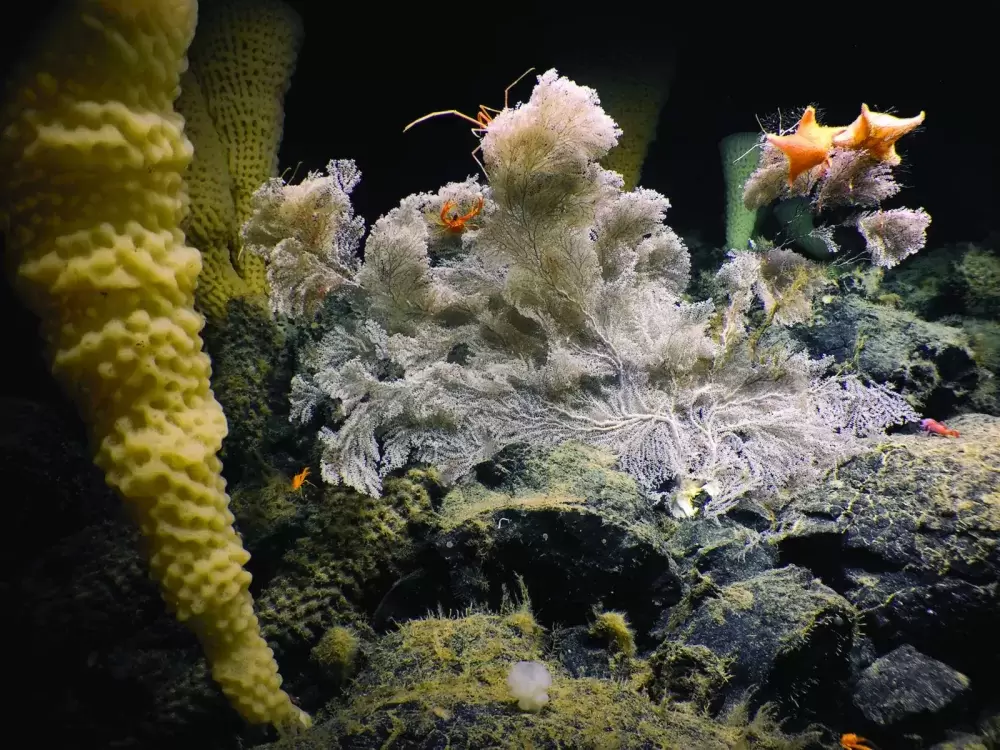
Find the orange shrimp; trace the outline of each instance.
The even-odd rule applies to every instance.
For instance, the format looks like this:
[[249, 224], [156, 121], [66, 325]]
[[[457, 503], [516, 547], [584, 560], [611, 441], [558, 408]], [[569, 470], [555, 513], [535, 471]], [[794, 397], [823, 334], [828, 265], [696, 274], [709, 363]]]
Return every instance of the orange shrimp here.
[[311, 473], [309, 467], [305, 467], [299, 474], [294, 475], [291, 481], [291, 487], [292, 491], [298, 491], [302, 489], [303, 484], [313, 484], [305, 478]]
[[[497, 109], [481, 104], [475, 118], [453, 109], [431, 112], [409, 123], [402, 132], [405, 132], [415, 125], [431, 118], [449, 114], [457, 116], [475, 125], [472, 131], [479, 139], [487, 131], [494, 118], [494, 114], [499, 114], [508, 108], [509, 91], [526, 76], [536, 68], [532, 67], [527, 70], [505, 89], [504, 105], [503, 109]], [[481, 142], [472, 152], [473, 157], [486, 175], [485, 167], [476, 155], [481, 149]]]
[[930, 418], [926, 418], [921, 420], [920, 426], [923, 431], [928, 434], [935, 434], [947, 437], [960, 437], [959, 431], [948, 427], [942, 423]]

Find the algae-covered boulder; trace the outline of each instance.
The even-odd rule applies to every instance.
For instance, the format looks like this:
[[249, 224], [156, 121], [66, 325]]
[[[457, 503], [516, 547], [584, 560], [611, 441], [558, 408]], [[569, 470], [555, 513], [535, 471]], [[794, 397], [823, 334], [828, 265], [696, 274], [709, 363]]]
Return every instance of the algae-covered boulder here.
[[666, 545], [676, 525], [664, 508], [654, 508], [630, 477], [614, 470], [615, 457], [585, 445], [570, 443], [554, 450], [530, 456], [494, 490], [479, 481], [462, 484], [447, 495], [440, 510], [441, 529], [433, 544], [446, 565], [455, 596], [462, 606], [485, 601], [496, 607], [502, 584], [512, 585], [516, 576], [522, 576], [544, 622], [585, 623], [596, 606], [624, 611], [642, 640], [663, 608], [679, 600], [682, 592], [680, 578]]
[[718, 659], [724, 661], [727, 678], [719, 691], [725, 705], [733, 705], [742, 700], [747, 690], [755, 690], [757, 700], [772, 700], [789, 711], [815, 713], [824, 709], [833, 690], [850, 674], [849, 653], [854, 640], [857, 615], [849, 603], [835, 591], [819, 582], [805, 569], [790, 565], [721, 587], [709, 584], [691, 590], [690, 615], [679, 625], [669, 628], [671, 637], [687, 647], [706, 647]]
[[903, 646], [874, 661], [861, 675], [854, 701], [867, 719], [879, 725], [892, 727], [897, 731], [914, 731], [922, 723], [940, 722], [948, 712], [955, 713], [956, 706], [968, 695], [969, 681], [966, 676], [943, 663], [920, 653], [911, 646]]
[[[393, 585], [394, 581], [412, 569], [419, 548], [418, 529], [431, 509], [431, 498], [436, 486], [435, 472], [415, 469], [386, 481], [384, 498], [373, 498], [342, 487], [321, 486], [291, 491], [286, 485], [267, 487], [241, 503], [240, 513], [250, 518], [254, 512], [266, 519], [280, 516], [285, 503], [294, 502], [296, 513], [283, 535], [292, 539], [278, 561], [271, 562], [279, 571], [268, 581], [258, 597], [262, 630], [278, 653], [305, 658], [331, 629], [342, 625], [365, 633], [369, 628], [367, 613]], [[306, 680], [302, 691], [312, 688]]]
[[820, 314], [810, 326], [798, 326], [793, 334], [816, 355], [831, 355], [839, 362], [850, 363], [866, 377], [878, 383], [889, 383], [920, 408], [940, 417], [965, 404], [970, 400], [981, 376], [967, 336], [961, 329], [920, 319], [910, 312], [872, 303], [852, 294], [832, 301], [820, 309]]
[[[806, 748], [814, 735], [788, 736], [779, 731], [766, 709], [750, 720], [742, 707], [720, 721], [685, 706], [652, 700], [644, 689], [645, 671], [639, 664], [631, 679], [605, 679], [571, 676], [548, 651], [546, 634], [525, 605], [506, 605], [496, 614], [473, 610], [457, 617], [434, 616], [406, 622], [375, 644], [368, 663], [343, 700], [330, 704], [324, 712], [328, 717], [307, 733], [268, 746], [270, 750], [416, 748], [586, 748], [623, 750], [629, 748], [697, 748], [701, 750], [728, 750], [732, 748]], [[522, 711], [506, 680], [513, 664], [525, 661], [543, 664], [553, 680], [547, 691], [549, 699], [538, 711]]]
[[995, 693], [996, 677], [1000, 664], [995, 638], [1000, 624], [1000, 418], [966, 414], [947, 423], [961, 434], [958, 439], [924, 435], [899, 435], [881, 447], [842, 466], [823, 486], [797, 496], [780, 514], [777, 544], [784, 559], [810, 568], [861, 612], [864, 633], [872, 640], [876, 657], [906, 644], [966, 675], [982, 700]]

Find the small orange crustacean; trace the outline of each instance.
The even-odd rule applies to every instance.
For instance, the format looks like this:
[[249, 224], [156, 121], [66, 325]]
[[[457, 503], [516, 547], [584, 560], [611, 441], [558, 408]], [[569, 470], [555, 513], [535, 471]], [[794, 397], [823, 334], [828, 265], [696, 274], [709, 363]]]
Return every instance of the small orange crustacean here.
[[840, 745], [843, 750], [874, 750], [870, 740], [853, 733], [844, 733], [840, 739]]
[[466, 223], [480, 213], [484, 205], [484, 200], [481, 195], [470, 210], [466, 213], [462, 215], [458, 215], [457, 209], [453, 215], [452, 210], [457, 208], [456, 202], [450, 200], [445, 202], [442, 207], [440, 213], [440, 223], [448, 232], [458, 233], [463, 231], [466, 227]]
[[293, 476], [291, 483], [291, 487], [292, 491], [298, 491], [302, 489], [303, 484], [312, 484], [308, 482], [307, 477], [310, 473], [309, 467], [306, 467], [299, 473]]
[[[481, 104], [475, 117], [467, 115], [454, 109], [431, 112], [409, 123], [402, 132], [405, 132], [415, 125], [431, 118], [443, 115], [455, 115], [475, 125], [472, 131], [477, 137], [481, 137], [488, 129], [493, 120], [493, 114], [499, 114], [508, 108], [509, 91], [526, 76], [535, 69], [531, 67], [505, 89], [504, 105], [503, 109], [497, 109]], [[480, 144], [471, 154], [485, 174], [485, 169], [476, 154], [481, 148]]]

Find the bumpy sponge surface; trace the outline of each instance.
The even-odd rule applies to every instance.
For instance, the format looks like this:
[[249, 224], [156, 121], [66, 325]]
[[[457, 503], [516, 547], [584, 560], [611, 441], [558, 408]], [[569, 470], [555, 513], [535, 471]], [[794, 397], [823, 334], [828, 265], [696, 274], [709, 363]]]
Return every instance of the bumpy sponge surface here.
[[199, 253], [186, 245], [179, 227], [187, 203], [182, 176], [193, 152], [172, 105], [196, 20], [197, 0], [74, 0], [47, 30], [3, 109], [0, 139], [0, 218], [7, 230], [8, 259], [19, 294], [40, 318], [56, 374], [78, 403], [91, 427], [99, 465], [126, 501], [149, 543], [151, 569], [171, 607], [200, 637], [216, 679], [239, 712], [250, 722], [289, 726], [308, 722], [283, 691], [273, 655], [260, 633], [243, 565], [249, 557], [235, 531], [217, 454], [226, 431], [225, 418], [209, 387], [210, 362], [202, 350], [202, 318], [193, 311], [193, 292], [201, 264]]
[[[284, 122], [284, 97], [288, 89], [303, 36], [302, 21], [292, 8], [279, 0], [217, 0], [210, 5], [206, 3], [199, 23], [198, 34], [190, 52], [192, 71], [203, 93], [206, 108], [225, 151], [232, 182], [236, 219], [234, 238], [238, 238], [240, 226], [252, 215], [252, 195], [264, 182], [277, 175], [278, 157]], [[252, 292], [266, 295], [266, 270], [262, 258], [252, 253], [240, 252], [231, 258]], [[199, 150], [209, 138], [198, 138]]]
[[229, 170], [227, 152], [210, 117], [203, 93], [193, 72], [189, 69], [181, 78], [181, 93], [175, 105], [185, 118], [185, 133], [195, 148], [195, 155], [184, 177], [190, 200], [190, 209], [183, 228], [188, 241], [200, 250], [203, 264], [196, 293], [196, 301], [200, 310], [216, 321], [225, 319], [229, 300], [235, 298], [250, 298], [254, 293], [233, 265], [238, 255], [239, 223], [236, 217], [233, 182]]

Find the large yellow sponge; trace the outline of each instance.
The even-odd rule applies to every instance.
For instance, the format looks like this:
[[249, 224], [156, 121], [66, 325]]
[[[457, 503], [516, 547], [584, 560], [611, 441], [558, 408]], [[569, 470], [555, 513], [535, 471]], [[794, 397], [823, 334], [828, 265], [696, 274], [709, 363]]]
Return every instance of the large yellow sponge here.
[[199, 335], [204, 320], [194, 312], [194, 289], [201, 264], [198, 251], [187, 246], [179, 228], [187, 202], [182, 175], [193, 153], [173, 104], [196, 21], [197, 0], [71, 0], [41, 37], [40, 45], [19, 76], [0, 118], [0, 208], [16, 290], [40, 319], [56, 375], [73, 396], [90, 424], [99, 466], [124, 499], [148, 540], [152, 573], [161, 585], [167, 602], [201, 639], [215, 678], [238, 711], [250, 722], [289, 727], [309, 722], [283, 691], [275, 660], [261, 634], [249, 590], [248, 555], [234, 529], [217, 453], [227, 429], [225, 418], [209, 387], [210, 364]]

